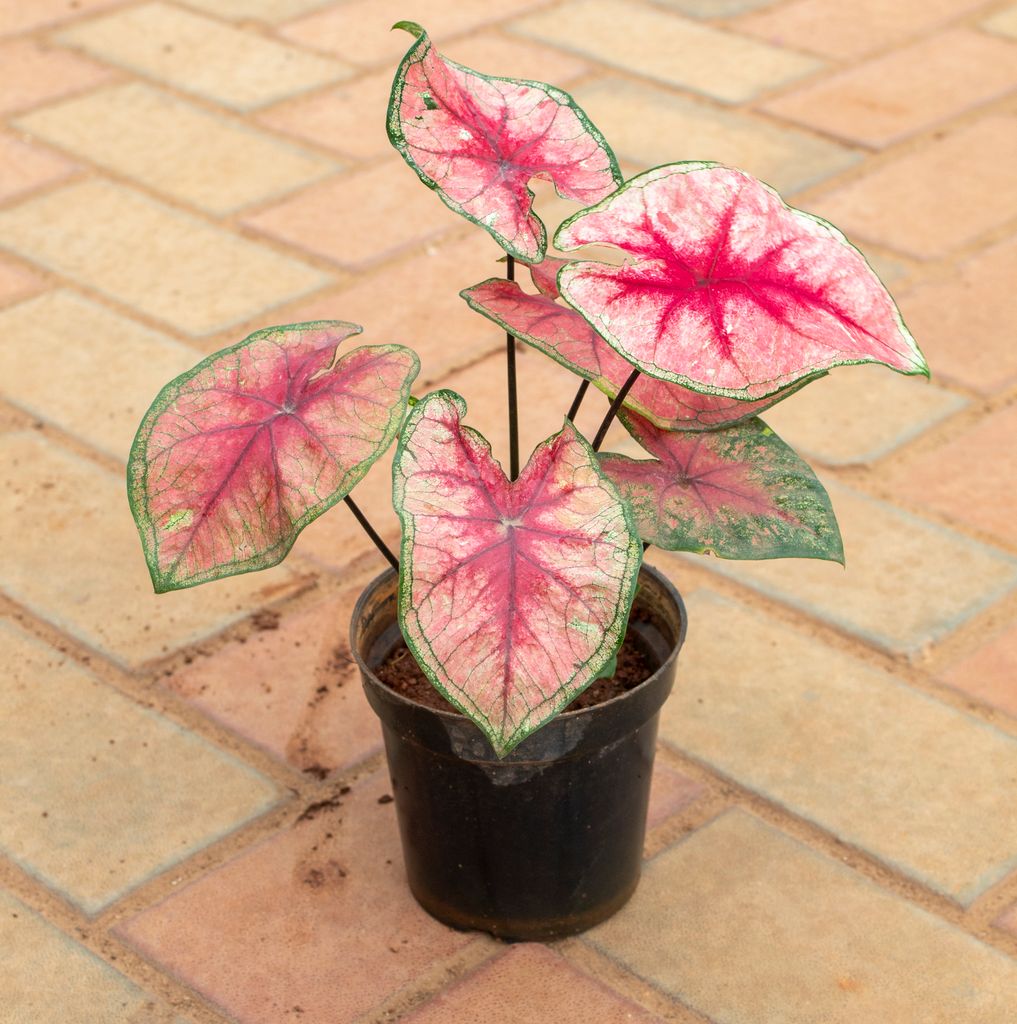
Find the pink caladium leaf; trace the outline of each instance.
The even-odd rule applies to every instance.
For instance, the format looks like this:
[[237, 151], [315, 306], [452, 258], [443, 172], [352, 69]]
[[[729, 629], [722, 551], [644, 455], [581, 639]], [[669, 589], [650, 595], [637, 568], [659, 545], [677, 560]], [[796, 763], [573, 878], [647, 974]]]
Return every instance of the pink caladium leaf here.
[[[611, 399], [619, 392], [634, 368], [601, 338], [577, 312], [558, 303], [546, 295], [534, 295], [523, 292], [515, 282], [494, 278], [464, 290], [460, 294], [472, 308], [505, 329], [510, 334], [536, 348], [590, 382]], [[752, 417], [803, 387], [806, 381], [793, 384], [764, 399], [753, 401], [741, 401], [724, 396], [705, 394], [672, 383], [641, 375], [624, 398], [623, 405], [665, 430], [696, 431], [715, 428]]]
[[556, 257], [546, 256], [541, 262], [528, 265], [532, 282], [541, 294], [551, 299], [558, 299], [560, 295], [557, 283], [557, 276], [561, 269], [570, 261]]
[[546, 84], [483, 75], [444, 58], [435, 50], [423, 29], [409, 21], [395, 25], [419, 36], [396, 71], [387, 120], [390, 141], [427, 186], [435, 190], [448, 207], [487, 230], [509, 254], [526, 262], [541, 261], [546, 248], [546, 230], [532, 211], [533, 194], [527, 184], [533, 177], [550, 180], [560, 196], [588, 205], [611, 193], [622, 180], [616, 159], [599, 132], [568, 94]]
[[843, 563], [843, 543], [827, 493], [806, 463], [758, 418], [720, 430], [695, 434], [666, 432], [625, 410], [618, 415], [629, 432], [656, 459], [636, 460], [610, 452], [600, 456], [602, 467], [632, 506], [642, 540], [665, 549], [714, 554], [722, 558], [761, 559], [784, 557], [818, 558]]
[[402, 632], [422, 669], [448, 700], [476, 722], [499, 756], [504, 756], [590, 684], [614, 654], [623, 638], [642, 555], [631, 512], [600, 468], [590, 446], [567, 421], [562, 430], [538, 446], [516, 481], [510, 483], [483, 437], [461, 423], [467, 406], [458, 394], [444, 389], [427, 396], [414, 407], [401, 436], [394, 466], [394, 502], [403, 526], [400, 573], [399, 610]]
[[860, 254], [836, 228], [821, 219], [787, 206], [772, 189], [741, 171], [709, 163], [678, 163], [653, 169], [632, 179], [605, 200], [562, 223], [554, 242], [559, 249], [570, 250], [590, 243], [617, 246], [632, 258], [621, 267], [590, 261], [572, 262], [560, 271], [558, 282], [563, 298], [583, 314], [614, 348], [649, 375], [709, 393], [744, 399], [764, 398], [794, 382], [838, 365], [877, 362], [906, 374], [929, 374], [926, 363], [888, 293]]
[[143, 420], [133, 445], [128, 466], [129, 495], [156, 592], [164, 592], [275, 565], [285, 557], [301, 529], [346, 495], [394, 440], [407, 408], [410, 386], [420, 367], [415, 353], [399, 345], [363, 346], [334, 359], [340, 342], [363, 329], [342, 321], [319, 321], [266, 329], [203, 361], [163, 388]]

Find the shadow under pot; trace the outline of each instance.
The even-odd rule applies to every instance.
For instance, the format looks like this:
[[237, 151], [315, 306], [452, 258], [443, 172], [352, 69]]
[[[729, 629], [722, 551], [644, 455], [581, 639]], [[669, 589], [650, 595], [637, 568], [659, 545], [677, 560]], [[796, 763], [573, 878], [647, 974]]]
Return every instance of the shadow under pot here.
[[485, 931], [507, 940], [548, 940], [580, 932], [611, 916], [630, 898], [639, 881], [659, 712], [674, 683], [677, 655], [686, 634], [686, 612], [678, 591], [659, 571], [643, 565], [626, 643], [638, 644], [653, 673], [645, 681], [617, 697], [591, 707], [563, 712], [500, 760], [477, 725], [454, 710], [435, 710], [398, 695], [374, 674], [402, 640], [397, 620], [397, 574], [390, 570], [374, 580], [358, 600], [351, 626], [351, 644], [370, 704], [381, 720], [409, 884], [416, 901], [431, 915], [454, 928]]

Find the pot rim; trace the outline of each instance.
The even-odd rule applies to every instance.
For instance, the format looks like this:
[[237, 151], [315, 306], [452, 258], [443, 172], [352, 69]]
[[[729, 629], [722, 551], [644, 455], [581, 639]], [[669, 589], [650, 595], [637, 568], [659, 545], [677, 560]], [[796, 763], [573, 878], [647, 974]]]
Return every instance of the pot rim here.
[[[667, 657], [650, 676], [636, 686], [614, 697], [588, 707], [558, 713], [552, 720], [572, 722], [605, 708], [614, 707], [625, 701], [638, 698], [677, 658], [686, 638], [688, 623], [686, 606], [676, 586], [665, 574], [655, 567], [644, 562], [640, 567], [639, 574], [645, 573], [661, 586], [679, 610], [680, 622], [678, 636]], [[383, 690], [388, 698], [396, 703], [421, 710], [452, 723], [471, 721], [463, 712], [433, 708], [410, 699], [382, 682], [361, 655], [356, 635], [356, 626], [373, 594], [390, 578], [399, 576], [394, 568], [387, 568], [366, 585], [358, 598], [351, 616], [349, 634], [351, 652], [363, 676], [372, 678]], [[395, 620], [398, 626], [398, 614]]]

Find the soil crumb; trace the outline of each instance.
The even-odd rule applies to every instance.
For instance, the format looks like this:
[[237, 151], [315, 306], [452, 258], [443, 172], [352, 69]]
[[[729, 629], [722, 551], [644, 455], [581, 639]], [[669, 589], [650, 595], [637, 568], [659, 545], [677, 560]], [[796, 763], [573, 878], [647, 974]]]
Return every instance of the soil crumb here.
[[297, 818], [294, 824], [312, 820], [322, 813], [337, 808], [341, 806], [341, 802], [337, 795], [326, 799], [309, 804]]

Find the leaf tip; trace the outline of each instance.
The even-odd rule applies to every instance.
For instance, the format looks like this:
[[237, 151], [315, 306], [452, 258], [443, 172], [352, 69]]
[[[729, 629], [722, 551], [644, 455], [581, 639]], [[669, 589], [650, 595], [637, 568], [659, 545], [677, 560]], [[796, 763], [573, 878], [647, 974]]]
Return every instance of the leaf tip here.
[[179, 588], [175, 585], [169, 577], [155, 570], [150, 568], [150, 575], [154, 593], [159, 594], [169, 593]]
[[390, 32], [398, 29], [406, 31], [418, 38], [426, 34], [424, 29], [418, 24], [411, 21], [406, 20], [393, 23]]

